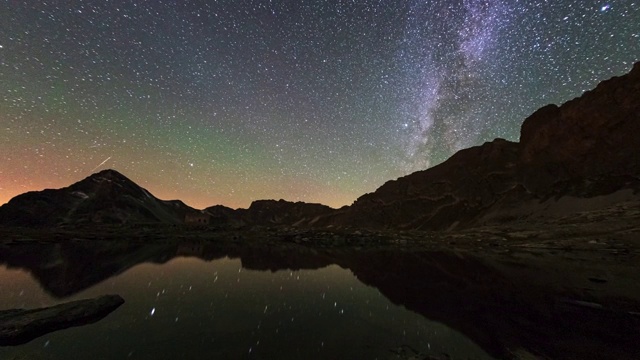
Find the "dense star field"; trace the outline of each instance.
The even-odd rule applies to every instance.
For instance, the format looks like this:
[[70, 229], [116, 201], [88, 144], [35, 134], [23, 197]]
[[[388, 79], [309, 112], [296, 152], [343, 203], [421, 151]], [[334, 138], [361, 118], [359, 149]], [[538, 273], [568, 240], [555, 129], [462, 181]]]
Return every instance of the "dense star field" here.
[[640, 57], [640, 0], [399, 0], [319, 1], [306, 0], [134, 1], [29, 1], [5, 0], [0, 7], [0, 204], [25, 191], [65, 186], [104, 168], [115, 168], [163, 199], [179, 198], [198, 209], [215, 204], [246, 208], [255, 199], [281, 199], [323, 203], [338, 208], [389, 180], [440, 163], [458, 150], [499, 137], [518, 141], [520, 124], [527, 115], [545, 104], [565, 102], [607, 78], [627, 72]]

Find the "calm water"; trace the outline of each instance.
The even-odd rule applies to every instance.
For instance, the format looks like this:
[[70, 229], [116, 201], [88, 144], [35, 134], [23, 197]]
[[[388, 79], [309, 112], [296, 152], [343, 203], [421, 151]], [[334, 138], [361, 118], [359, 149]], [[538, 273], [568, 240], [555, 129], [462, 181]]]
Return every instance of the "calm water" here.
[[[406, 358], [417, 353], [441, 356], [444, 352], [453, 358], [490, 359], [486, 352], [459, 332], [391, 302], [377, 288], [363, 284], [351, 271], [321, 259], [308, 270], [252, 270], [245, 267], [240, 259], [224, 257], [207, 261], [193, 256], [174, 256], [181, 253], [203, 252], [198, 248], [118, 249], [100, 249], [94, 257], [85, 250], [58, 246], [33, 254], [32, 248], [20, 250], [17, 254], [32, 262], [30, 270], [0, 266], [0, 309], [44, 307], [63, 302], [109, 294], [120, 294], [126, 303], [98, 323], [51, 333], [19, 347], [0, 347], [0, 359], [188, 359], [219, 358], [238, 359], [391, 359], [401, 354]], [[248, 262], [254, 256], [253, 267], [275, 267], [265, 258], [268, 254], [247, 254]], [[167, 261], [160, 265], [143, 261]], [[67, 296], [52, 296], [65, 293], [74, 293]]]
[[127, 241], [99, 242], [68, 241], [56, 244], [0, 244], [0, 309], [34, 308], [107, 294], [120, 294], [126, 303], [98, 323], [51, 333], [18, 347], [0, 347], [0, 359], [425, 359], [427, 355], [439, 359], [470, 359], [513, 358], [513, 354], [554, 359], [640, 359], [640, 275], [634, 255], [595, 259], [592, 252], [498, 254], [477, 256], [468, 253], [382, 250], [311, 249], [288, 244], [253, 247], [219, 243], [139, 244]]

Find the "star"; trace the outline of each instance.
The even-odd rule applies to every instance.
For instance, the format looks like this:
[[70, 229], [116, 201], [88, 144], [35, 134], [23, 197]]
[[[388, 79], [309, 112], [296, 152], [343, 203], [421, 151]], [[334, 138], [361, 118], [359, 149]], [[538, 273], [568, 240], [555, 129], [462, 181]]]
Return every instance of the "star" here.
[[602, 0], [585, 7], [585, 0], [450, 0], [272, 1], [248, 1], [184, 2], [177, 8], [170, 2], [92, 1], [68, 9], [55, 2], [0, 2], [0, 13], [12, 31], [1, 38], [0, 90], [0, 134], [0, 204], [25, 191], [66, 186], [89, 175], [101, 161], [140, 184], [160, 198], [178, 198], [198, 209], [218, 204], [244, 208], [260, 198], [322, 203], [335, 207], [351, 204], [358, 196], [373, 191], [387, 181], [441, 163], [457, 151], [498, 137], [518, 141], [521, 122], [538, 108], [551, 103], [562, 104], [605, 79], [628, 72], [639, 53], [640, 1]]

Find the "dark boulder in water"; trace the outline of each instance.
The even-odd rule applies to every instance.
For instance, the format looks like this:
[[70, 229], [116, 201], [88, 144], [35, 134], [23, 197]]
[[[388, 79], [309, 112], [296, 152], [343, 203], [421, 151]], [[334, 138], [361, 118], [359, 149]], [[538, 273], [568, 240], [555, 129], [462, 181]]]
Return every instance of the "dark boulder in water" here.
[[125, 302], [119, 295], [106, 295], [93, 299], [88, 299], [64, 303], [50, 307], [34, 309], [13, 309], [0, 311], [0, 346], [20, 345], [51, 332], [77, 326], [89, 324], [99, 321], [115, 310]]

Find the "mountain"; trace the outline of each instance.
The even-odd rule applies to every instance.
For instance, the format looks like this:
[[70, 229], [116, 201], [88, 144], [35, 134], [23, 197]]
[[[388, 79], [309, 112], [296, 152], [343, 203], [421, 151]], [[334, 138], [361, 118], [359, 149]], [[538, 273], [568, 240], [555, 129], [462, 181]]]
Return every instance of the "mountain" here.
[[178, 200], [170, 201], [165, 201], [157, 199], [146, 190], [115, 170], [105, 170], [94, 174], [66, 188], [29, 192], [15, 197], [0, 208], [0, 223], [13, 226], [21, 226], [42, 227], [64, 225], [78, 225], [94, 223], [111, 224], [156, 223], [183, 223], [186, 214], [197, 211]]
[[548, 105], [535, 112], [523, 122], [519, 143], [500, 139], [460, 151], [441, 164], [386, 183], [374, 192], [361, 196], [350, 206], [336, 210], [320, 204], [269, 200], [254, 201], [248, 209], [236, 210], [218, 205], [199, 212], [178, 201], [162, 201], [114, 170], [102, 171], [66, 188], [21, 194], [0, 208], [0, 224], [18, 226], [52, 226], [64, 224], [111, 223], [185, 223], [185, 215], [209, 216], [210, 224], [237, 227], [249, 225], [268, 226], [301, 226], [435, 230], [457, 229], [522, 220], [538, 220], [584, 210], [594, 210], [627, 201], [640, 202], [640, 121], [640, 61], [628, 74], [602, 82], [594, 89], [560, 106]]
[[259, 200], [253, 202], [247, 210], [243, 211], [242, 215], [249, 223], [263, 225], [290, 225], [307, 224], [311, 223], [320, 216], [328, 214], [334, 211], [334, 209], [321, 204], [298, 202], [291, 202], [283, 200], [276, 201], [274, 200]]
[[542, 218], [598, 208], [624, 201], [640, 201], [640, 88], [640, 63], [636, 63], [629, 74], [602, 82], [593, 90], [560, 106], [550, 105], [541, 108], [526, 119], [522, 125], [519, 144], [500, 139], [460, 151], [441, 164], [386, 183], [374, 192], [361, 196], [349, 207], [342, 209], [319, 221], [319, 225], [404, 229], [439, 230], [466, 227], [524, 219]]
[[638, 176], [640, 172], [640, 139], [637, 135], [640, 130], [640, 61], [633, 68], [629, 74], [602, 82], [594, 89], [560, 106], [549, 105], [540, 109], [525, 120], [521, 128], [519, 165], [521, 182], [529, 189], [537, 194], [546, 195], [569, 194], [579, 196], [590, 196], [606, 194], [629, 185], [637, 186]]
[[296, 202], [281, 200], [259, 200], [252, 202], [248, 209], [233, 209], [219, 205], [206, 208], [203, 212], [209, 214], [214, 224], [226, 224], [238, 226], [250, 225], [265, 226], [275, 226], [284, 225], [288, 226], [311, 225], [316, 221], [322, 217], [332, 213], [334, 209], [325, 205], [312, 203]]
[[209, 215], [210, 225], [218, 225], [240, 227], [249, 225], [266, 226], [309, 224], [323, 215], [331, 213], [334, 209], [324, 205], [280, 200], [255, 200], [248, 209], [233, 209], [219, 205], [210, 207], [202, 211], [196, 210], [177, 200], [167, 201], [158, 199], [149, 192], [115, 170], [104, 170], [88, 177], [66, 188], [30, 192], [17, 196], [4, 205], [0, 207], [0, 224], [12, 226], [45, 227], [64, 225], [111, 224], [143, 224], [147, 223], [184, 224], [187, 213], [198, 216]]

